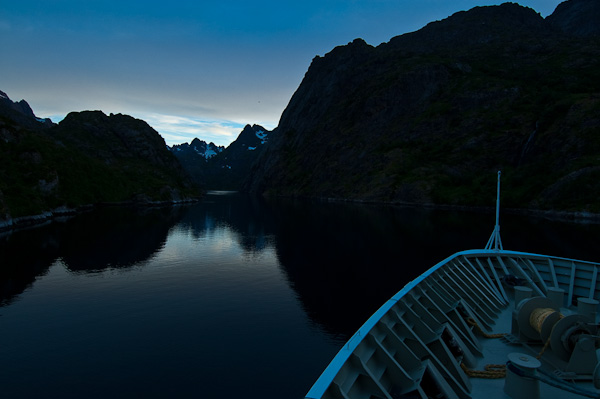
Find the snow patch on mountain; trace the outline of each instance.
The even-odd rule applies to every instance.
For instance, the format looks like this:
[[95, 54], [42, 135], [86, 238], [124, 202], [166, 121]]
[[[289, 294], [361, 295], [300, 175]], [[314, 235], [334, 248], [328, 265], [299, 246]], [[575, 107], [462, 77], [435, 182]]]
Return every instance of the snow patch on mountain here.
[[220, 153], [223, 150], [221, 149], [214, 148], [210, 145], [212, 144], [207, 144], [204, 148], [195, 146], [194, 145], [193, 149], [196, 153], [208, 160], [209, 159], [214, 156], [217, 155], [217, 149]]
[[[265, 144], [267, 142], [268, 134], [263, 130], [259, 130], [255, 132], [257, 139], [258, 137], [261, 141], [261, 144]], [[253, 148], [254, 149], [257, 147]]]
[[179, 145], [175, 145], [169, 148], [172, 152], [177, 153], [194, 153], [207, 160], [215, 156], [224, 150], [224, 147], [220, 146], [217, 146], [213, 143], [207, 143], [198, 139], [194, 139], [191, 144], [185, 143]]

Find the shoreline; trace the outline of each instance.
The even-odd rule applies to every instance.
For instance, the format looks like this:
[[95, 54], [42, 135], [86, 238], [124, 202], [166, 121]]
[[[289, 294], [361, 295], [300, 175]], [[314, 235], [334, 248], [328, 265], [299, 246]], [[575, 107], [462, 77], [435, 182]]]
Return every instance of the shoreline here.
[[145, 208], [158, 207], [174, 206], [194, 203], [199, 201], [199, 198], [192, 199], [161, 201], [128, 201], [105, 203], [89, 204], [80, 206], [76, 208], [71, 208], [63, 206], [34, 215], [22, 216], [15, 218], [9, 218], [5, 220], [0, 220], [0, 233], [4, 233], [42, 226], [52, 222], [53, 220], [64, 217], [75, 216], [84, 212], [99, 208], [106, 207], [128, 206]]
[[[42, 226], [59, 218], [72, 216], [101, 207], [129, 206], [136, 207], [158, 207], [184, 205], [198, 202], [200, 198], [163, 201], [128, 201], [82, 205], [76, 208], [70, 208], [63, 206], [38, 214], [0, 220], [0, 233], [4, 233]], [[569, 211], [547, 210], [520, 208], [503, 208], [500, 212], [504, 213], [543, 218], [549, 220], [582, 224], [600, 223], [600, 214], [583, 211]], [[393, 202], [327, 197], [300, 197], [303, 198], [329, 202], [352, 203], [370, 205], [380, 205], [443, 210], [450, 210], [491, 213], [495, 212], [495, 207], [436, 204], [428, 203], [424, 204]]]
[[[600, 213], [595, 213], [584, 211], [570, 211], [548, 210], [525, 208], [501, 208], [500, 213], [537, 217], [555, 221], [568, 222], [581, 224], [600, 223]], [[494, 213], [496, 208], [493, 206], [475, 206], [457, 205], [424, 203], [393, 202], [370, 200], [352, 199], [329, 197], [295, 197], [330, 202], [339, 202], [376, 205], [382, 205], [440, 210], [452, 210], [473, 212]]]

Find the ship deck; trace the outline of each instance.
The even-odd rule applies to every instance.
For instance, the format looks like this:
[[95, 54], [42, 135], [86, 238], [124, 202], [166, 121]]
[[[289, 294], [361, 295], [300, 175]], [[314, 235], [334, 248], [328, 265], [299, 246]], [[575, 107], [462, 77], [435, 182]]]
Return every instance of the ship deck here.
[[[600, 398], [600, 392], [594, 388], [592, 381], [598, 360], [595, 352], [599, 343], [597, 317], [600, 282], [598, 278], [600, 264], [542, 255], [500, 250], [472, 250], [458, 253], [437, 264], [414, 281], [408, 284], [371, 316], [339, 352], [311, 389], [306, 398], [344, 399], [453, 398], [502, 399], [571, 398], [587, 396]], [[505, 377], [494, 379], [487, 372], [473, 375], [473, 371], [482, 371], [487, 364], [507, 365]], [[488, 334], [505, 334], [501, 337], [490, 338]]]
[[[516, 337], [511, 336], [512, 318], [515, 310], [514, 293], [507, 291], [510, 303], [499, 313], [491, 332], [495, 334], [507, 333], [509, 338], [486, 338], [481, 336], [477, 337], [482, 349], [482, 357], [478, 358], [473, 370], [484, 370], [486, 364], [506, 364], [508, 360], [508, 355], [512, 353], [521, 353], [537, 358], [543, 349], [545, 356], [540, 357], [541, 369], [551, 373], [555, 368], [551, 352], [545, 350], [543, 343], [516, 343]], [[472, 398], [499, 399], [513, 399], [505, 391], [506, 378], [478, 378], [470, 377]], [[563, 390], [544, 383], [539, 383], [540, 398], [551, 398], [572, 399], [586, 397], [579, 394]], [[579, 387], [595, 393], [600, 397], [600, 392], [594, 386], [590, 379], [572, 381]], [[561, 308], [562, 313], [573, 313], [575, 309]]]

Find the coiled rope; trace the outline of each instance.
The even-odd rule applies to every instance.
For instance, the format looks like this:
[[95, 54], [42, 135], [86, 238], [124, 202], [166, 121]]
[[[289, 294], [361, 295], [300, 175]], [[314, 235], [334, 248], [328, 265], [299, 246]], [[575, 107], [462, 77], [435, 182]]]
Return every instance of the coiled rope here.
[[531, 327], [535, 329], [539, 333], [541, 333], [542, 326], [547, 317], [557, 311], [551, 308], [536, 308], [531, 312], [529, 320]]
[[[529, 322], [532, 328], [533, 328], [539, 333], [541, 333], [542, 327], [546, 319], [557, 311], [551, 308], [535, 308], [530, 315]], [[540, 359], [547, 348], [549, 347], [551, 340], [549, 336], [544, 345], [539, 353], [535, 358]], [[559, 313], [559, 320], [565, 316]]]

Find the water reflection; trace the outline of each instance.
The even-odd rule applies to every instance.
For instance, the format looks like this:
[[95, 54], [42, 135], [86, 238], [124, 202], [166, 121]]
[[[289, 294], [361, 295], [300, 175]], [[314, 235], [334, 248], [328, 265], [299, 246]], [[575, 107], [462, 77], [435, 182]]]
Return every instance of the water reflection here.
[[8, 305], [21, 293], [31, 285], [37, 276], [45, 274], [52, 263], [59, 255], [59, 240], [54, 236], [47, 234], [49, 226], [45, 226], [23, 232], [7, 235], [0, 238], [0, 306]]
[[[280, 263], [310, 318], [333, 337], [345, 341], [380, 306], [406, 284], [434, 265], [457, 251], [482, 248], [493, 230], [494, 215], [490, 213], [451, 211], [339, 203], [314, 203], [287, 200], [271, 205], [276, 218], [276, 248]], [[502, 216], [502, 231], [505, 248], [594, 261], [600, 261], [600, 248], [594, 243], [600, 235], [600, 224], [583, 225], [508, 214]]]
[[188, 230], [193, 237], [200, 238], [220, 228], [226, 228], [234, 234], [238, 243], [248, 253], [260, 252], [273, 242], [274, 224], [273, 215], [263, 198], [228, 192], [217, 192], [217, 194], [210, 195], [200, 204], [187, 208], [178, 225], [178, 229]]
[[[138, 210], [123, 208], [103, 209], [78, 216], [71, 220], [9, 235], [0, 240], [0, 293], [3, 306], [0, 328], [0, 356], [11, 366], [0, 372], [0, 382], [6, 397], [241, 397], [255, 391], [265, 398], [302, 397], [345, 340], [389, 297], [426, 269], [458, 250], [482, 247], [493, 230], [493, 213], [450, 212], [370, 205], [258, 198], [230, 194], [208, 196], [201, 203], [184, 207]], [[576, 225], [502, 215], [502, 230], [505, 247], [600, 261], [600, 250], [594, 243], [600, 232], [599, 225]]]
[[169, 231], [181, 217], [182, 209], [177, 207], [143, 209], [119, 208], [88, 213], [75, 218], [61, 229], [59, 238], [60, 242], [60, 256], [69, 270], [76, 272], [98, 272], [108, 268], [125, 268], [144, 263], [162, 249], [166, 241]]
[[181, 217], [181, 208], [161, 208], [139, 209], [126, 207], [98, 209], [92, 212], [85, 213], [64, 221], [52, 223], [41, 227], [6, 235], [0, 240], [0, 304], [5, 305], [10, 303], [36, 280], [37, 276], [44, 275], [52, 264], [60, 258], [69, 271], [80, 273], [99, 272], [108, 268], [124, 268], [142, 264], [156, 254], [164, 245], [170, 229]]
[[162, 250], [172, 229], [186, 232], [196, 240], [224, 229], [233, 236], [232, 240], [236, 242], [250, 255], [262, 251], [273, 243], [273, 220], [262, 199], [231, 193], [218, 193], [218, 195], [209, 195], [201, 203], [191, 206], [152, 208], [111, 207], [94, 210], [63, 221], [24, 231], [20, 231], [0, 237], [0, 306], [10, 303], [40, 276], [45, 274], [50, 266], [59, 258], [71, 273], [97, 273], [107, 269], [119, 269], [141, 266]]
[[[332, 203], [283, 199], [266, 199], [231, 193], [211, 193], [199, 204], [182, 207], [141, 209], [125, 208], [106, 208], [80, 215], [67, 221], [9, 235], [0, 240], [0, 305], [9, 304], [60, 258], [69, 271], [77, 273], [96, 273], [111, 268], [127, 268], [141, 266], [161, 252], [170, 236], [175, 232], [199, 240], [217, 234], [227, 233], [229, 241], [240, 245], [247, 256], [256, 256], [267, 248], [274, 248], [279, 265], [307, 314], [316, 327], [325, 331], [336, 340], [344, 340], [357, 329], [368, 316], [405, 284], [439, 261], [459, 250], [483, 247], [492, 230], [495, 217], [491, 213], [457, 212], [344, 203]], [[600, 232], [600, 226], [563, 223], [511, 215], [502, 215], [502, 234], [506, 248], [598, 261], [600, 257], [595, 241]]]
[[433, 211], [351, 204], [310, 203], [298, 201], [278, 204], [276, 208], [277, 216], [276, 250], [282, 267], [311, 319], [336, 339], [345, 340], [384, 302], [408, 282], [451, 253], [471, 245], [478, 246], [482, 239], [481, 232], [487, 225], [475, 223], [468, 231], [462, 231], [460, 240], [454, 239], [457, 229], [465, 222], [449, 214], [441, 214]]

